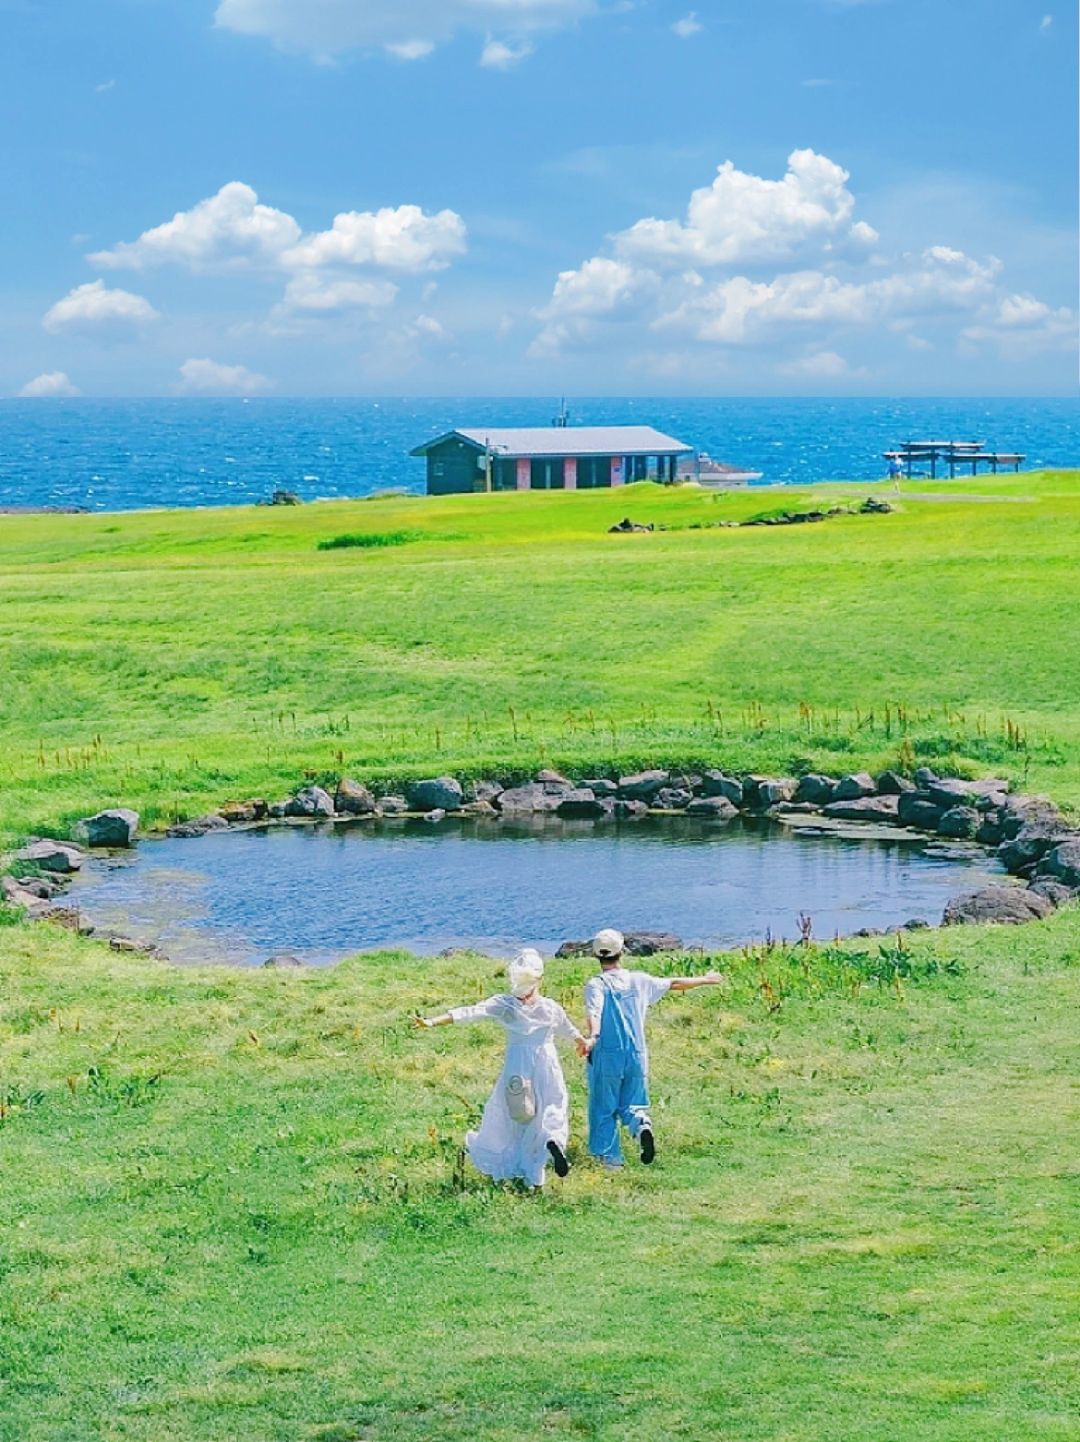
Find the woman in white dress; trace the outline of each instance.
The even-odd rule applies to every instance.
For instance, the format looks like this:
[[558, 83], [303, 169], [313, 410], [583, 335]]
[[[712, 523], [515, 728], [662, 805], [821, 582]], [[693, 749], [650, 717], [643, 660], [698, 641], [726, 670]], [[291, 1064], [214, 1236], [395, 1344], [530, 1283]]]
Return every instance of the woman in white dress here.
[[565, 1176], [570, 1168], [566, 1155], [569, 1130], [569, 1106], [566, 1085], [554, 1042], [556, 1037], [575, 1041], [579, 1055], [587, 1055], [588, 1043], [559, 1004], [539, 993], [545, 966], [538, 952], [530, 949], [520, 952], [508, 966], [510, 994], [493, 996], [475, 1005], [456, 1008], [432, 1019], [416, 1018], [416, 1025], [426, 1028], [484, 1020], [495, 1021], [507, 1031], [507, 1048], [502, 1071], [485, 1106], [480, 1127], [466, 1135], [466, 1149], [478, 1171], [498, 1181], [519, 1178], [536, 1187], [544, 1186], [546, 1164], [550, 1160], [558, 1177]]

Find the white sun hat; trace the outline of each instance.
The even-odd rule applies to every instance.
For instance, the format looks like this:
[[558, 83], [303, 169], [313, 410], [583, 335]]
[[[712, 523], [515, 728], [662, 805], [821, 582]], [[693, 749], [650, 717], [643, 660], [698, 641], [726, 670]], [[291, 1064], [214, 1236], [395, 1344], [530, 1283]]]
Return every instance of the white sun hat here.
[[539, 952], [531, 948], [522, 949], [508, 964], [507, 969], [511, 993], [518, 998], [526, 997], [540, 984], [544, 975], [544, 961]]
[[625, 947], [625, 939], [622, 933], [613, 929], [605, 929], [598, 932], [592, 940], [592, 952], [599, 960], [616, 960], [623, 954]]

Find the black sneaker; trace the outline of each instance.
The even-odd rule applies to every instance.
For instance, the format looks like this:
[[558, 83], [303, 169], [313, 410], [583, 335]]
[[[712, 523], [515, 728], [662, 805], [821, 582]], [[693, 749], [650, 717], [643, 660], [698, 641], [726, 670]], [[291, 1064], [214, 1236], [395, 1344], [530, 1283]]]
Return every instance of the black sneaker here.
[[639, 1134], [640, 1154], [641, 1160], [644, 1165], [649, 1165], [654, 1161], [656, 1153], [654, 1136], [651, 1127], [643, 1127]]
[[570, 1169], [569, 1161], [559, 1145], [553, 1140], [548, 1140], [547, 1149], [551, 1157], [554, 1170], [557, 1176], [561, 1178], [566, 1177]]

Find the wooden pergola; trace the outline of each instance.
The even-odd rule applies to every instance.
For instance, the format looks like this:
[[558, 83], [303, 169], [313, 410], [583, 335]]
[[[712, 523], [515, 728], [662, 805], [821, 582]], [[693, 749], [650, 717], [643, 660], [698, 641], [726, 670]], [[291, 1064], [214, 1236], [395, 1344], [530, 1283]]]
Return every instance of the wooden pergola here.
[[949, 478], [955, 478], [957, 467], [971, 464], [971, 475], [977, 475], [979, 466], [984, 465], [995, 475], [1001, 468], [1018, 472], [1026, 457], [1022, 454], [987, 451], [986, 442], [928, 440], [903, 442], [900, 449], [884, 453], [884, 458], [903, 467], [908, 478], [912, 477], [915, 466], [929, 464], [931, 478], [936, 480], [938, 463], [948, 466]]

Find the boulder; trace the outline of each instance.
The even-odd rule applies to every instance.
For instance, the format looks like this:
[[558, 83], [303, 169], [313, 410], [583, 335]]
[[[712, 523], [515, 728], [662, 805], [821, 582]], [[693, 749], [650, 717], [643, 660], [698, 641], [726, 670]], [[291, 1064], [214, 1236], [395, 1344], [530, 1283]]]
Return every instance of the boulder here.
[[478, 799], [465, 803], [455, 814], [464, 817], [497, 818], [499, 813], [495, 806], [488, 800]]
[[[684, 946], [682, 939], [673, 933], [644, 931], [624, 932], [626, 954], [636, 957], [647, 957], [666, 952], [682, 951]], [[590, 939], [582, 941], [569, 941], [562, 944], [555, 953], [558, 958], [573, 957], [591, 953], [592, 943]]]
[[886, 795], [901, 795], [915, 790], [915, 784], [895, 771], [885, 770], [876, 779], [876, 787], [879, 794]]
[[[222, 815], [214, 814], [209, 814], [188, 821], [177, 823], [167, 828], [166, 834], [171, 838], [193, 838], [202, 836], [214, 831], [228, 830], [229, 824]], [[271, 808], [267, 807], [267, 815]]]
[[975, 838], [980, 828], [981, 822], [980, 814], [974, 807], [964, 806], [955, 806], [942, 815], [937, 827], [939, 834], [948, 838], [969, 840]]
[[377, 814], [384, 816], [398, 816], [407, 812], [409, 808], [405, 797], [396, 794], [379, 797], [377, 804]]
[[1027, 888], [1002, 886], [991, 886], [982, 890], [955, 898], [946, 905], [943, 920], [944, 925], [981, 924], [1021, 924], [1046, 917], [1052, 912], [1053, 906], [1050, 901]]
[[603, 778], [583, 779], [581, 785], [582, 789], [591, 790], [598, 799], [614, 799], [617, 795], [619, 789], [617, 783], [609, 779]]
[[305, 818], [318, 817], [330, 817], [334, 815], [334, 802], [330, 795], [320, 786], [309, 786], [300, 790], [285, 803], [284, 816]]
[[468, 787], [464, 793], [467, 801], [484, 802], [492, 804], [496, 804], [504, 789], [500, 784], [489, 780], [479, 780]]
[[875, 780], [869, 773], [864, 772], [847, 775], [841, 778], [836, 787], [834, 800], [838, 802], [858, 800], [876, 795], [877, 787]]
[[552, 814], [558, 811], [560, 804], [574, 788], [560, 783], [532, 782], [503, 791], [499, 799], [500, 808], [504, 815], [523, 814]]
[[649, 810], [647, 803], [641, 801], [616, 799], [613, 803], [613, 815], [616, 820], [640, 820], [648, 816]]
[[796, 788], [796, 782], [788, 778], [768, 778], [757, 781], [754, 803], [756, 807], [763, 810], [794, 799]]
[[271, 803], [268, 809], [268, 817], [275, 820], [284, 818], [287, 813], [287, 808], [289, 803], [288, 798], [277, 802]]
[[1059, 808], [1048, 798], [1040, 796], [1021, 795], [1007, 797], [1004, 804], [1002, 822], [1006, 841], [1016, 837], [1024, 827], [1032, 823], [1039, 823], [1046, 826], [1055, 825], [1062, 828], [1064, 824]]
[[557, 815], [567, 819], [600, 817], [612, 813], [614, 803], [608, 799], [598, 799], [590, 789], [580, 788], [564, 792], [557, 808]]
[[1051, 850], [1040, 870], [1042, 874], [1063, 883], [1070, 888], [1080, 888], [1080, 834], [1074, 834], [1071, 838], [1060, 843]]
[[47, 901], [64, 891], [68, 882], [55, 874], [54, 876], [29, 876], [22, 878], [7, 876], [0, 878], [0, 885], [3, 895], [12, 897], [21, 892], [36, 901]]
[[354, 780], [343, 777], [339, 782], [334, 797], [334, 806], [337, 813], [345, 815], [370, 815], [376, 811], [376, 800], [369, 788]]
[[865, 796], [832, 802], [823, 808], [822, 813], [827, 818], [844, 821], [861, 821], [888, 824], [897, 822], [899, 798], [895, 796]]
[[724, 796], [698, 797], [690, 802], [686, 809], [686, 814], [696, 818], [719, 822], [729, 822], [738, 817], [739, 813], [734, 804]]
[[936, 830], [942, 814], [942, 809], [932, 801], [925, 791], [914, 791], [900, 795], [898, 799], [898, 819], [902, 825], [928, 831]]
[[794, 802], [783, 802], [770, 809], [772, 814], [781, 816], [800, 815], [819, 815], [824, 808], [816, 803], [792, 801]]
[[1010, 783], [1001, 780], [971, 781], [958, 778], [949, 778], [932, 782], [927, 789], [932, 800], [946, 810], [958, 805], [974, 805], [981, 800], [989, 804], [1003, 804]]
[[551, 769], [546, 768], [537, 772], [535, 780], [542, 784], [555, 784], [567, 788], [573, 789], [574, 784], [570, 779]]
[[269, 808], [267, 802], [261, 798], [227, 803], [220, 809], [220, 817], [228, 825], [239, 825], [252, 823], [267, 817]]
[[425, 813], [424, 812], [422, 819], [424, 823], [436, 824], [446, 819], [448, 812], [442, 808], [435, 808]]
[[998, 849], [998, 859], [1012, 875], [1025, 875], [1035, 868], [1069, 833], [1065, 823], [1060, 819], [1033, 820], [1024, 825], [1010, 840], [1006, 840]]
[[45, 871], [66, 874], [74, 872], [81, 868], [85, 859], [81, 850], [73, 845], [47, 840], [38, 840], [22, 848], [16, 855], [15, 860], [29, 862]]
[[79, 831], [90, 847], [126, 848], [132, 845], [139, 823], [139, 814], [127, 808], [116, 808], [103, 811], [82, 820], [79, 824]]
[[638, 800], [650, 803], [658, 792], [669, 783], [670, 773], [662, 770], [651, 770], [619, 778], [618, 789], [618, 798], [625, 800]]
[[938, 780], [937, 774], [930, 767], [919, 767], [914, 774], [914, 784], [916, 789], [923, 790], [927, 788]]
[[1049, 877], [1039, 877], [1030, 884], [1029, 891], [1046, 899], [1055, 908], [1069, 904], [1076, 900], [1080, 892], [1062, 882]]
[[463, 790], [459, 781], [450, 775], [436, 778], [424, 779], [408, 785], [406, 789], [406, 798], [410, 809], [419, 812], [428, 812], [438, 809], [446, 811], [457, 810], [463, 803]]
[[833, 778], [817, 773], [808, 773], [800, 777], [793, 800], [798, 803], [808, 803], [823, 807], [838, 798], [837, 791], [838, 782]]
[[284, 953], [279, 953], [271, 956], [263, 963], [263, 967], [269, 969], [287, 969], [291, 970], [304, 969], [305, 963], [299, 958], [292, 954]]
[[1000, 819], [997, 813], [982, 816], [975, 839], [980, 844], [990, 848], [997, 848], [1004, 839], [1004, 834]]
[[684, 810], [694, 799], [693, 790], [670, 786], [662, 788], [656, 795], [653, 803], [655, 807], [665, 810]]
[[737, 778], [716, 770], [708, 770], [703, 775], [700, 790], [705, 797], [724, 797], [737, 808], [744, 804], [744, 784]]

